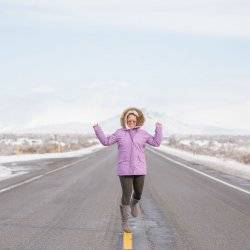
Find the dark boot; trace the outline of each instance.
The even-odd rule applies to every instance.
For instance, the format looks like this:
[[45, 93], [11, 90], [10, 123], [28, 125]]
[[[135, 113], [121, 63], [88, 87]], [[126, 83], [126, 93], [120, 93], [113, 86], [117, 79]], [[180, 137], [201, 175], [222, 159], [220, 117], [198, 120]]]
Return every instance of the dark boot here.
[[139, 200], [134, 198], [133, 196], [130, 203], [131, 210], [131, 214], [133, 217], [137, 217], [139, 214], [140, 213]]
[[123, 231], [128, 232], [126, 233], [131, 233], [131, 229], [130, 229], [128, 224], [129, 212], [129, 207], [131, 206], [127, 205], [124, 205], [120, 204], [121, 220], [122, 221], [121, 224]]

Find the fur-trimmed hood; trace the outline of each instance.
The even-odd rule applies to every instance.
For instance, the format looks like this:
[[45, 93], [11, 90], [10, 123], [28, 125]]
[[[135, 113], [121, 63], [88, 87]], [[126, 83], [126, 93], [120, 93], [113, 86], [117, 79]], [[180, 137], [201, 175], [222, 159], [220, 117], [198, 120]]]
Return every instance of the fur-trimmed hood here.
[[126, 122], [127, 116], [131, 113], [135, 113], [137, 116], [137, 122], [136, 127], [140, 127], [143, 126], [143, 125], [145, 121], [145, 117], [142, 111], [139, 109], [135, 107], [129, 107], [127, 108], [123, 111], [121, 116], [120, 118], [120, 122], [123, 129], [128, 129], [127, 125], [126, 127]]

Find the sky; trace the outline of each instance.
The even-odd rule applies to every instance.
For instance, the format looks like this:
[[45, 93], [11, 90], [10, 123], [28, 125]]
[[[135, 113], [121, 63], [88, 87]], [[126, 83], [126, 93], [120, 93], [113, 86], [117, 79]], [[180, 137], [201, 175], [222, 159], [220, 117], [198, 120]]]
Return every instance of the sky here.
[[1, 71], [0, 82], [0, 129], [6, 127], [10, 128], [36, 126], [77, 121], [87, 123], [95, 123], [121, 113], [128, 106], [142, 107], [174, 116], [185, 123], [212, 125], [228, 128], [250, 129], [250, 28], [250, 1], [230, 0], [189, 0], [120, 1], [106, 0], [98, 1], [94, 0], [88, 1], [81, 0], [39, 1], [0, 0], [0, 66]]

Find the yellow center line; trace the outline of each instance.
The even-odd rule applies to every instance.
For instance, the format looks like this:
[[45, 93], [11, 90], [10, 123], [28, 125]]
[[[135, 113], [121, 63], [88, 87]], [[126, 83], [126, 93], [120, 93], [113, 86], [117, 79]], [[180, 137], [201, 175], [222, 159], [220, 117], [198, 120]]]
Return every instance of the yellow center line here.
[[133, 240], [132, 233], [130, 233], [124, 232], [123, 235], [123, 249], [126, 250], [132, 250], [133, 248]]

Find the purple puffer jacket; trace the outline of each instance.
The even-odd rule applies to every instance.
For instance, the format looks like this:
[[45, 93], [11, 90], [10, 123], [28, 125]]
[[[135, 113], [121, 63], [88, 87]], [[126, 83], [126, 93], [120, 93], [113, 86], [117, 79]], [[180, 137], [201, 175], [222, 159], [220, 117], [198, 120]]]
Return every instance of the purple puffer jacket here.
[[[116, 172], [118, 176], [123, 175], [147, 175], [147, 168], [144, 150], [146, 143], [156, 147], [160, 146], [162, 139], [162, 127], [156, 127], [154, 136], [151, 135], [146, 131], [141, 128], [141, 124], [132, 129], [124, 127], [124, 121], [122, 115], [121, 122], [123, 127], [116, 130], [113, 134], [106, 136], [102, 129], [99, 125], [93, 126], [95, 133], [97, 137], [103, 145], [108, 146], [117, 143], [118, 149], [118, 156], [117, 161]], [[145, 122], [145, 118], [139, 120]]]

